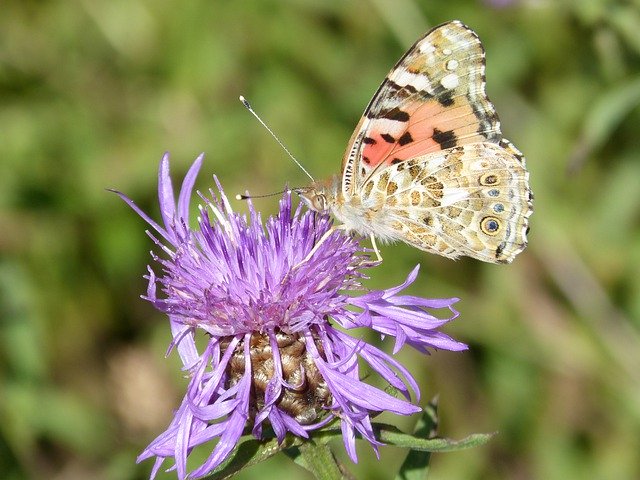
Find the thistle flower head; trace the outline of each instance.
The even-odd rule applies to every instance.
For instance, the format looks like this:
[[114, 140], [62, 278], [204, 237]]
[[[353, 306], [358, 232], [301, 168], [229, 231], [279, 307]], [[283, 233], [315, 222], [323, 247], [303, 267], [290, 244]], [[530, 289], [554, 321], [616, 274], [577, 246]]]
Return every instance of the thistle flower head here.
[[[384, 336], [395, 337], [394, 354], [406, 343], [425, 353], [429, 347], [459, 351], [467, 347], [437, 330], [458, 315], [452, 306], [458, 299], [427, 299], [399, 294], [417, 277], [417, 266], [402, 285], [382, 291], [365, 290], [362, 284], [365, 270], [371, 267], [356, 240], [338, 231], [331, 231], [330, 217], [292, 207], [290, 192], [283, 195], [278, 214], [264, 221], [250, 202], [248, 216], [235, 213], [216, 178], [216, 189], [200, 195], [201, 203], [197, 228], [189, 227], [189, 208], [194, 182], [204, 157], [198, 157], [185, 177], [176, 203], [169, 173], [169, 158], [165, 153], [159, 170], [159, 199], [162, 223], [156, 223], [123, 194], [118, 194], [156, 231], [150, 235], [164, 253], [152, 256], [159, 274], [149, 266], [147, 300], [169, 316], [173, 339], [169, 348], [177, 348], [190, 379], [187, 391], [167, 430], [153, 441], [139, 457], [139, 461], [156, 456], [153, 478], [165, 459], [173, 456], [179, 478], [187, 478], [187, 457], [194, 447], [216, 441], [207, 460], [189, 474], [196, 477], [210, 473], [230, 455], [246, 428], [260, 439], [267, 423], [281, 442], [288, 432], [303, 438], [339, 416], [346, 450], [354, 462], [356, 431], [375, 448], [379, 445], [372, 428], [371, 416], [385, 410], [405, 416], [421, 411], [410, 400], [419, 398], [419, 388], [408, 370], [388, 354], [347, 331], [365, 326]], [[395, 397], [363, 381], [359, 362], [365, 364], [405, 398]], [[198, 333], [206, 335], [206, 346], [199, 350], [194, 339]]]

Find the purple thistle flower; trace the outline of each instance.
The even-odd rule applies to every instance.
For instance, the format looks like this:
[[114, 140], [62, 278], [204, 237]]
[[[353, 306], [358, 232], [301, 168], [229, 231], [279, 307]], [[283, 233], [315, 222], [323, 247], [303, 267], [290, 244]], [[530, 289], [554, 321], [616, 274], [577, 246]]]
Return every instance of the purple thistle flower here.
[[[204, 155], [198, 157], [185, 177], [176, 204], [169, 174], [169, 154], [164, 154], [159, 171], [159, 200], [163, 226], [157, 223], [138, 208], [129, 197], [117, 192], [157, 233], [148, 233], [164, 252], [164, 258], [152, 255], [162, 272], [158, 277], [149, 266], [147, 300], [169, 316], [173, 338], [169, 350], [176, 347], [190, 378], [187, 392], [169, 427], [142, 452], [137, 461], [156, 456], [152, 479], [165, 459], [173, 456], [179, 479], [187, 478], [187, 458], [194, 447], [218, 439], [208, 459], [189, 475], [197, 477], [210, 473], [230, 455], [247, 426], [258, 439], [266, 421], [281, 443], [288, 431], [302, 438], [339, 416], [346, 450], [353, 461], [357, 461], [355, 446], [356, 431], [376, 449], [380, 443], [374, 436], [370, 416], [385, 411], [407, 416], [422, 410], [410, 402], [411, 394], [419, 400], [419, 388], [408, 370], [387, 353], [344, 331], [365, 326], [395, 339], [394, 354], [406, 343], [426, 353], [429, 347], [461, 351], [467, 347], [436, 330], [459, 314], [452, 306], [458, 299], [428, 299], [398, 294], [417, 278], [417, 266], [402, 285], [383, 291], [367, 291], [362, 286], [363, 270], [371, 266], [355, 240], [339, 231], [329, 234], [310, 258], [306, 258], [316, 244], [331, 227], [330, 217], [297, 208], [292, 215], [291, 192], [283, 194], [278, 215], [264, 222], [249, 202], [249, 219], [233, 211], [216, 177], [217, 191], [209, 190], [210, 198], [198, 193], [203, 202], [196, 230], [188, 225], [190, 197]], [[360, 359], [405, 397], [397, 398], [362, 381], [358, 363]], [[198, 329], [208, 336], [207, 346], [200, 353], [194, 339]], [[432, 309], [447, 309], [444, 320], [433, 315]]]

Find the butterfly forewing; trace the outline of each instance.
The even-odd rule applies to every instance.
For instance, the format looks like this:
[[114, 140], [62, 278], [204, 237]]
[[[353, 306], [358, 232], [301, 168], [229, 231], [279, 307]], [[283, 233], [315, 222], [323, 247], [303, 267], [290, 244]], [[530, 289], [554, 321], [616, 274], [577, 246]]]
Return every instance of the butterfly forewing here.
[[497, 142], [501, 138], [499, 122], [494, 108], [485, 94], [484, 59], [484, 50], [476, 34], [457, 20], [437, 27], [429, 32], [412, 47], [391, 71], [376, 93], [368, 106], [347, 150], [343, 164], [343, 194], [352, 194], [374, 170], [420, 155], [459, 145], [483, 141]]

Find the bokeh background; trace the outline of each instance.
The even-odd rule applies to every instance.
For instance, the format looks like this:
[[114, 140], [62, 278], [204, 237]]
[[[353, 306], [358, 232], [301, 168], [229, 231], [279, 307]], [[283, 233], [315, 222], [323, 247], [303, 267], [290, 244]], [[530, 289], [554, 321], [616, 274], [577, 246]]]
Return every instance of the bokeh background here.
[[[500, 114], [505, 134], [526, 154], [536, 197], [529, 247], [511, 266], [486, 265], [472, 260], [447, 261], [401, 245], [383, 247], [384, 265], [372, 272], [371, 287], [397, 285], [417, 262], [422, 273], [410, 292], [426, 296], [459, 296], [461, 316], [446, 331], [471, 345], [468, 353], [437, 352], [428, 358], [406, 350], [399, 355], [419, 377], [425, 399], [439, 393], [442, 435], [458, 438], [474, 432], [500, 432], [486, 447], [433, 456], [430, 479], [640, 479], [640, 3], [636, 0], [475, 0], [444, 2], [411, 0], [179, 2], [174, 0], [50, 1], [4, 0], [0, 17], [0, 472], [2, 479], [146, 479], [152, 462], [135, 465], [135, 455], [166, 426], [186, 384], [175, 356], [163, 357], [170, 338], [167, 320], [138, 297], [145, 289], [144, 273], [152, 243], [144, 234], [145, 224], [105, 187], [121, 189], [156, 216], [156, 167], [164, 150], [171, 151], [174, 177], [179, 180], [199, 152], [208, 154], [197, 187], [207, 189], [215, 172], [228, 192], [268, 193], [307, 180], [236, 99], [243, 93], [312, 173], [321, 178], [337, 171], [345, 145], [367, 102], [394, 62], [427, 28], [459, 18], [478, 32], [486, 48], [488, 91]], [[350, 469], [360, 478], [392, 479], [405, 452], [383, 447], [379, 463], [366, 445], [360, 445], [361, 462]], [[279, 457], [240, 474], [243, 479], [311, 478], [288, 460]], [[255, 201], [265, 214], [275, 211], [277, 198]], [[383, 418], [409, 430], [416, 419]]]

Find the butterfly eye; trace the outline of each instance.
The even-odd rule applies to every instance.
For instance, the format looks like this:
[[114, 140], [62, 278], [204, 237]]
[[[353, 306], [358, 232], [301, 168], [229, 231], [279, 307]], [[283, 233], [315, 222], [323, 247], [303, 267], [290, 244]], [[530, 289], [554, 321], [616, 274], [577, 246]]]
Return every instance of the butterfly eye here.
[[312, 202], [313, 203], [312, 208], [317, 211], [321, 212], [325, 210], [326, 210], [326, 198], [324, 194], [318, 194], [313, 197]]

